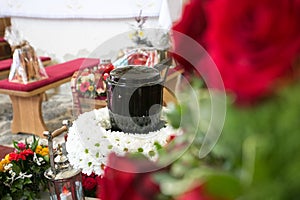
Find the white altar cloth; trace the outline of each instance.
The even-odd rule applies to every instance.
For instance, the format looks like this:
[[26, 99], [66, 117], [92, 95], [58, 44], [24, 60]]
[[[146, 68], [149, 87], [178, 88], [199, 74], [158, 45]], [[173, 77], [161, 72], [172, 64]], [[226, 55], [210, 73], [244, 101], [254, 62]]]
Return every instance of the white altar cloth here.
[[6, 1], [0, 1], [0, 15], [4, 16], [21, 17], [56, 19], [62, 18], [65, 19], [69, 18], [86, 19], [102, 19], [125, 18], [130, 18], [138, 15], [140, 10], [143, 9], [143, 15], [148, 16], [158, 16], [160, 12], [160, 8], [163, 0], [112, 0], [108, 1], [102, 0], [53, 0], [49, 1], [31, 0], [22, 1], [18, 0], [8, 0]]
[[90, 54], [102, 44], [111, 39], [115, 36], [131, 30], [129, 25], [135, 23], [134, 16], [139, 15], [140, 10], [143, 9], [142, 16], [150, 16], [145, 25], [146, 28], [169, 28], [171, 22], [178, 20], [181, 14], [182, 4], [182, 0], [112, 0], [108, 1], [100, 0], [42, 0], [28, 0], [24, 1], [16, 0], [0, 0], [0, 16], [11, 17], [12, 24], [18, 28], [26, 40], [35, 48], [38, 55], [49, 56], [55, 62], [63, 62], [80, 57], [90, 57]]

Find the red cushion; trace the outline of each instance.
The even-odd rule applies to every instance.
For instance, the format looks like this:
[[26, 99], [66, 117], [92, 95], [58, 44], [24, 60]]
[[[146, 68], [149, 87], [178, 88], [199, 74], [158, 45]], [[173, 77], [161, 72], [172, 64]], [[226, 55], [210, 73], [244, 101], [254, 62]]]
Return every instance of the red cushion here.
[[[12, 62], [12, 59], [4, 59], [6, 60], [1, 60], [0, 63], [0, 71], [9, 70], [11, 66]], [[47, 61], [52, 59], [49, 57], [40, 57], [40, 59], [42, 62]]]
[[10, 153], [14, 151], [14, 148], [0, 145], [0, 160], [4, 158], [6, 155], [6, 154]]
[[95, 66], [99, 64], [99, 59], [85, 58], [80, 58], [74, 60], [59, 64], [51, 66], [46, 67], [45, 69], [47, 73], [49, 78], [34, 82], [26, 84], [15, 83], [13, 82], [9, 82], [8, 79], [2, 80], [0, 82], [0, 88], [3, 89], [13, 90], [20, 91], [24, 91], [29, 92], [44, 86], [50, 84], [68, 77], [72, 76], [74, 72], [82, 68]]
[[0, 71], [9, 70], [11, 66], [12, 62], [12, 59], [4, 59], [6, 60], [1, 60], [0, 63]]
[[0, 37], [0, 42], [6, 42], [6, 40], [2, 37]]

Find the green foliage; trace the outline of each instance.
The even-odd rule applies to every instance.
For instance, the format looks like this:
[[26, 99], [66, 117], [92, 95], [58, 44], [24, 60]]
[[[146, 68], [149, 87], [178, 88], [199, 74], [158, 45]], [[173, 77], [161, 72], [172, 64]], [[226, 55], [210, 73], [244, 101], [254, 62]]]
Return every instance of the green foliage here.
[[[156, 180], [160, 184], [163, 194], [174, 197], [191, 189], [196, 185], [203, 185], [207, 191], [214, 196], [220, 196], [225, 199], [257, 200], [264, 199], [299, 199], [300, 193], [300, 159], [299, 155], [300, 151], [300, 147], [299, 143], [300, 139], [299, 129], [300, 109], [300, 85], [298, 84], [280, 91], [277, 95], [254, 106], [248, 107], [240, 107], [228, 102], [226, 118], [222, 134], [213, 150], [203, 159], [199, 159], [198, 154], [205, 135], [205, 123], [200, 120], [200, 127], [198, 130], [197, 124], [189, 123], [189, 127], [184, 129], [186, 133], [181, 137], [190, 137], [194, 129], [198, 131], [192, 144], [182, 157], [172, 164], [168, 173], [160, 173], [155, 175]], [[178, 119], [183, 119], [186, 121], [192, 121], [193, 117], [188, 109], [182, 109], [182, 107], [177, 107], [168, 115], [171, 123], [178, 127]], [[204, 93], [198, 93], [198, 100], [201, 107], [201, 112], [206, 119], [210, 116], [210, 104], [209, 97]], [[193, 90], [201, 90], [198, 84]], [[181, 105], [185, 105], [189, 102], [182, 102]], [[165, 156], [163, 152], [161, 155]]]

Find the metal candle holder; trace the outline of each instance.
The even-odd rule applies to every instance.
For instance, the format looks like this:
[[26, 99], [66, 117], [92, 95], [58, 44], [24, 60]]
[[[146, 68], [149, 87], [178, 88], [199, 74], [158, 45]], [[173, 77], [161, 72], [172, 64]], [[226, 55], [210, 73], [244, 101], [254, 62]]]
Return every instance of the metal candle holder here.
[[82, 185], [82, 181], [81, 170], [74, 169], [70, 164], [61, 145], [54, 151], [53, 144], [53, 138], [54, 138], [67, 131], [70, 124], [68, 121], [64, 121], [62, 127], [56, 130], [51, 133], [49, 131], [45, 131], [43, 134], [47, 137], [48, 141], [48, 145], [50, 157], [50, 163], [51, 167], [44, 173], [45, 176], [48, 180], [48, 184], [50, 196], [50, 200], [84, 200], [85, 198], [83, 194]]

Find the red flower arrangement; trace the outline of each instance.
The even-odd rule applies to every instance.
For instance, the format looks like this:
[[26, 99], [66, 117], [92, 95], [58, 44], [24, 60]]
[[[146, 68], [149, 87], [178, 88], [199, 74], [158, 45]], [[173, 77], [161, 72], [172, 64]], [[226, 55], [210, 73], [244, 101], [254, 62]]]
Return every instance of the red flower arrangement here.
[[19, 142], [13, 142], [15, 148], [14, 152], [7, 154], [4, 159], [0, 160], [0, 197], [3, 199], [35, 199], [39, 197], [40, 190], [46, 187], [47, 180], [44, 176], [44, 171], [50, 167], [49, 158], [48, 151], [49, 153], [48, 147], [46, 146], [39, 145], [39, 140], [33, 137], [33, 141], [29, 144], [26, 140], [25, 143]]
[[20, 152], [13, 152], [9, 154], [9, 161], [18, 161], [19, 159], [23, 160], [27, 160], [26, 159], [29, 155], [33, 155], [35, 153], [30, 149], [26, 149]]
[[87, 174], [82, 173], [82, 184], [84, 192], [84, 195], [87, 197], [96, 197], [96, 193], [99, 187], [99, 184], [101, 177], [102, 176], [98, 176], [93, 173], [92, 174], [88, 176]]
[[97, 66], [96, 66], [79, 70], [74, 80], [76, 80], [75, 81], [72, 86], [79, 95], [81, 97], [100, 99], [104, 99], [102, 98], [107, 94], [105, 93], [106, 89], [105, 81], [108, 76], [109, 72], [114, 69], [114, 66], [110, 63], [104, 63]]
[[[151, 173], [133, 173], [121, 171], [112, 167], [108, 166], [123, 166], [122, 167], [126, 166], [127, 169], [134, 169], [137, 167], [134, 162], [130, 159], [125, 157], [119, 157], [112, 153], [109, 158], [109, 164], [105, 169], [103, 178], [99, 180], [100, 189], [97, 193], [97, 197], [103, 200], [145, 200], [150, 199], [148, 200], [157, 199], [155, 198], [159, 193], [159, 186], [153, 181]], [[150, 160], [148, 165], [153, 165]]]

